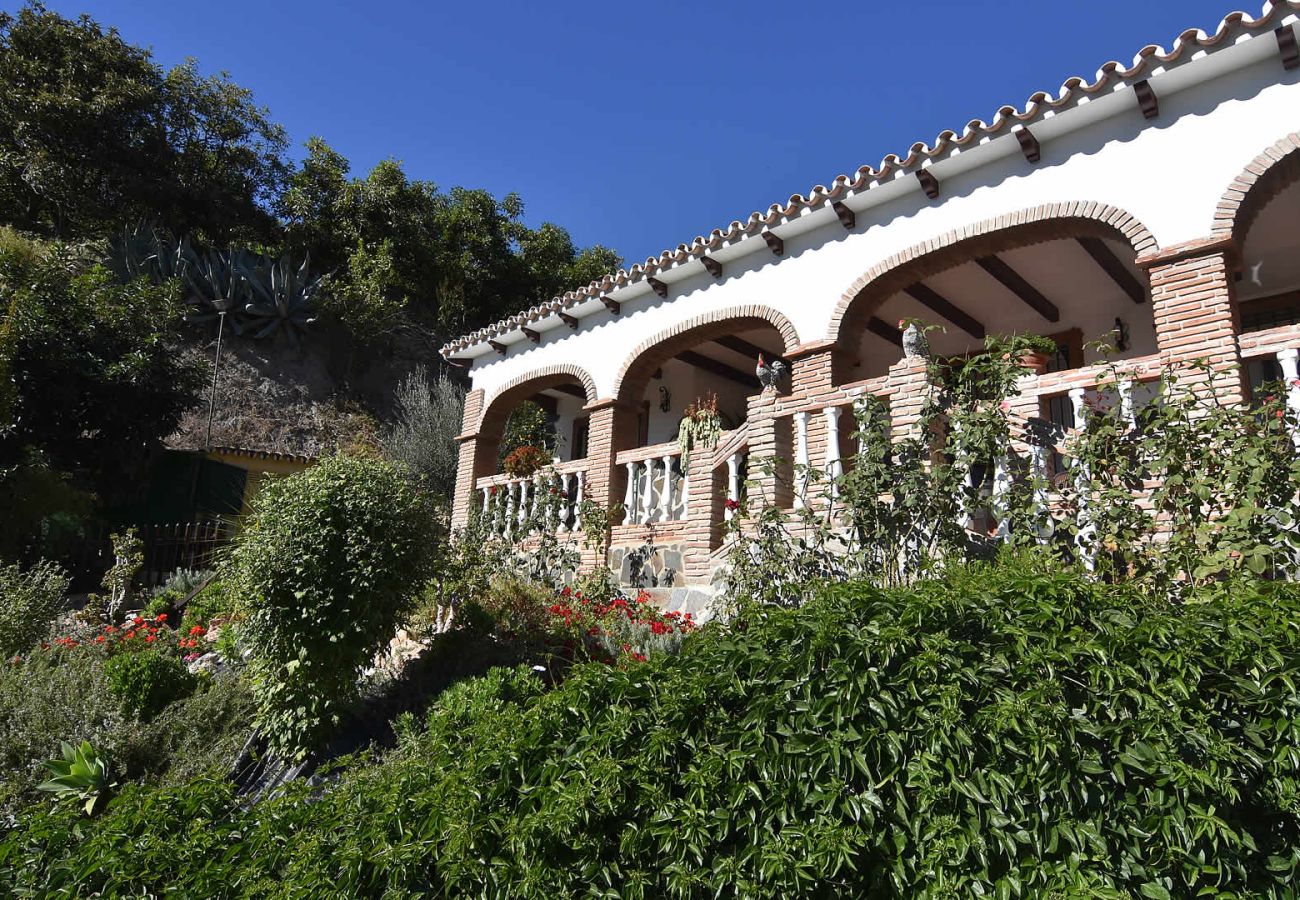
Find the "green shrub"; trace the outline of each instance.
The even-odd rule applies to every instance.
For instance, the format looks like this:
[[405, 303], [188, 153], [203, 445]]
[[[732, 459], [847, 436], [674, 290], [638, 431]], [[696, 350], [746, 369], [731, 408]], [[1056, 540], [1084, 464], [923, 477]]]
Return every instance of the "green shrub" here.
[[358, 674], [395, 631], [398, 621], [426, 579], [430, 545], [436, 538], [428, 499], [397, 468], [379, 459], [340, 455], [326, 458], [309, 470], [266, 484], [232, 550], [229, 584], [247, 614], [239, 636], [251, 651], [259, 726], [276, 753], [300, 758], [326, 735], [342, 704], [355, 697]]
[[48, 636], [50, 626], [62, 608], [69, 582], [62, 570], [53, 563], [42, 561], [25, 571], [14, 565], [0, 566], [0, 656], [6, 657], [29, 650]]
[[231, 675], [200, 679], [197, 690], [189, 697], [169, 704], [151, 722], [142, 722], [123, 712], [121, 700], [111, 690], [103, 655], [82, 647], [33, 653], [17, 663], [0, 664], [0, 812], [36, 799], [35, 787], [47, 775], [42, 763], [58, 752], [62, 741], [87, 741], [113, 760], [115, 777], [121, 780], [176, 781], [228, 768], [251, 732], [253, 702], [247, 686]]
[[1289, 896], [1300, 859], [1300, 692], [1300, 590], [1291, 585], [1242, 584], [1179, 607], [1023, 560], [1009, 566], [886, 591], [858, 584], [837, 585], [800, 610], [760, 610], [731, 630], [709, 629], [687, 640], [681, 654], [630, 668], [583, 665], [550, 694], [528, 670], [495, 673], [449, 690], [428, 717], [428, 728], [381, 764], [356, 769], [319, 797], [305, 784], [242, 812], [226, 787], [205, 780], [161, 791], [128, 788], [79, 841], [71, 811], [35, 813], [0, 841], [0, 881], [45, 893], [402, 896], [885, 896]]
[[195, 689], [196, 679], [183, 662], [169, 651], [157, 650], [145, 650], [137, 652], [121, 652], [110, 657], [105, 664], [105, 672], [111, 693], [122, 703], [124, 712], [147, 722], [170, 703], [189, 695]]
[[235, 598], [226, 582], [220, 579], [214, 579], [187, 603], [184, 609], [184, 622], [187, 627], [197, 624], [207, 625], [213, 620], [219, 618], [225, 619], [237, 615]]

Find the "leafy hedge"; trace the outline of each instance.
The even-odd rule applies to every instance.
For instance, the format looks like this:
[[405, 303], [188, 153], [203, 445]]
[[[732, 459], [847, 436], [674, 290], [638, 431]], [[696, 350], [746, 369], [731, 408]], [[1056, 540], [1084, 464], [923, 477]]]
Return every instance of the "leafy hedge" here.
[[860, 585], [835, 585], [803, 610], [758, 612], [728, 631], [709, 627], [686, 641], [681, 655], [627, 668], [585, 665], [549, 694], [528, 670], [498, 671], [450, 690], [430, 715], [427, 727], [377, 765], [359, 766], [318, 799], [303, 786], [245, 812], [234, 811], [230, 786], [212, 780], [164, 790], [127, 789], [79, 839], [71, 810], [34, 814], [0, 841], [0, 883], [56, 894], [168, 892], [177, 896], [404, 895], [421, 890], [436, 896], [1040, 896], [1286, 895], [1300, 864], [1300, 589], [1262, 582], [1206, 595], [1178, 608], [1027, 561], [887, 592]]

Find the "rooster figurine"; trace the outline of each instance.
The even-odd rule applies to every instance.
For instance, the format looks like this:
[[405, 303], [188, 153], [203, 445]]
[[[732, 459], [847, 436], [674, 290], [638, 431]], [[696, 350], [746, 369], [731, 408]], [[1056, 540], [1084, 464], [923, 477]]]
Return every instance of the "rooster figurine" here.
[[775, 359], [769, 364], [765, 359], [764, 355], [760, 353], [755, 371], [756, 376], [764, 389], [771, 388], [777, 388], [789, 372], [789, 367], [787, 363], [779, 359]]

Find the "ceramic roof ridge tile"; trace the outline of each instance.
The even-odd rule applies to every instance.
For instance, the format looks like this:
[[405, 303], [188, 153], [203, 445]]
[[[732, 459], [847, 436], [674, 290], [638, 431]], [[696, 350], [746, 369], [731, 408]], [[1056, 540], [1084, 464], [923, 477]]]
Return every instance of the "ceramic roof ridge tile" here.
[[752, 236], [807, 208], [816, 207], [865, 187], [871, 182], [879, 183], [899, 170], [905, 171], [948, 151], [1001, 133], [1010, 125], [1037, 120], [1042, 113], [1074, 103], [1080, 96], [1098, 95], [1111, 89], [1115, 82], [1136, 79], [1152, 66], [1176, 62], [1187, 50], [1213, 49], [1238, 31], [1257, 32], [1272, 27], [1275, 19], [1300, 8], [1300, 0], [1266, 0], [1258, 17], [1252, 18], [1247, 12], [1235, 11], [1223, 16], [1212, 35], [1194, 27], [1179, 33], [1169, 51], [1155, 44], [1144, 45], [1137, 53], [1128, 69], [1113, 59], [1100, 66], [1091, 82], [1080, 76], [1067, 77], [1056, 96], [1040, 90], [1028, 96], [1023, 111], [1009, 104], [999, 108], [989, 124], [980, 119], [971, 119], [959, 134], [949, 129], [938, 133], [932, 146], [918, 140], [904, 157], [888, 153], [877, 168], [864, 164], [851, 176], [843, 174], [834, 177], [830, 190], [819, 184], [810, 189], [808, 195], [792, 194], [786, 204], [772, 204], [766, 212], [753, 211], [745, 221], [733, 220], [726, 229], [713, 229], [708, 236], [697, 236], [691, 241], [623, 269], [448, 342], [439, 350], [443, 357], [501, 335], [518, 326], [532, 324], [551, 314], [596, 298], [608, 290], [636, 283], [670, 265], [697, 258], [740, 236]]

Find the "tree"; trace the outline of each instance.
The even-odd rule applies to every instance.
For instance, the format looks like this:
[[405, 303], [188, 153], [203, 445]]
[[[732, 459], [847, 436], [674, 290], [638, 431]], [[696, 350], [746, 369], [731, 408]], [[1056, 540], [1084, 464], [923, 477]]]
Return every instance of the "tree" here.
[[431, 381], [426, 370], [420, 369], [407, 376], [398, 389], [395, 403], [394, 422], [384, 441], [384, 448], [388, 454], [422, 477], [436, 497], [449, 500], [454, 489], [459, 454], [455, 438], [461, 427], [465, 390], [443, 372]]
[[158, 285], [142, 278], [121, 284], [106, 269], [69, 245], [36, 243], [0, 231], [0, 294], [10, 299], [2, 330], [6, 335], [5, 361], [11, 381], [9, 424], [0, 434], [0, 471], [16, 465], [34, 448], [57, 471], [74, 473], [80, 485], [113, 496], [142, 470], [151, 449], [174, 430], [183, 412], [199, 400], [204, 373], [174, 351], [183, 314], [174, 282]]
[[84, 15], [74, 22], [33, 3], [14, 14], [0, 13], [0, 158], [0, 221], [37, 233], [67, 239], [96, 236], [139, 219], [157, 219], [177, 233], [197, 232], [214, 241], [272, 239], [277, 226], [265, 206], [279, 191], [288, 170], [283, 155], [287, 144], [283, 130], [252, 102], [251, 94], [222, 75], [203, 78], [192, 61], [165, 72], [148, 53]]

